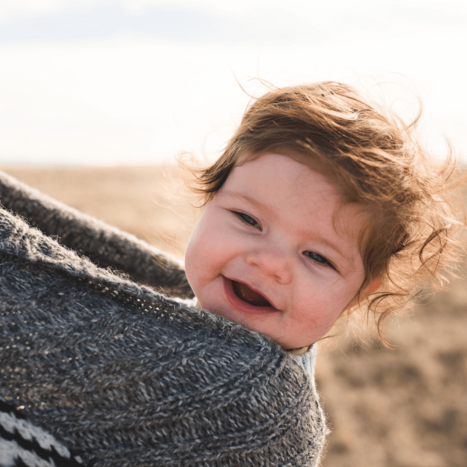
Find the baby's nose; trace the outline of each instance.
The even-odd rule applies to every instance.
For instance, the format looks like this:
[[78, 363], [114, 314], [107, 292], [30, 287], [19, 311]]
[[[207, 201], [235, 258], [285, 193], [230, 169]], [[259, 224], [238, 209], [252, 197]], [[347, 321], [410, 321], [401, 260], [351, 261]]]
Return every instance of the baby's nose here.
[[279, 284], [287, 284], [291, 281], [292, 277], [289, 259], [286, 254], [276, 249], [262, 249], [260, 250], [256, 250], [249, 252], [246, 256], [246, 261], [249, 265], [260, 268], [261, 272], [265, 275], [274, 278]]

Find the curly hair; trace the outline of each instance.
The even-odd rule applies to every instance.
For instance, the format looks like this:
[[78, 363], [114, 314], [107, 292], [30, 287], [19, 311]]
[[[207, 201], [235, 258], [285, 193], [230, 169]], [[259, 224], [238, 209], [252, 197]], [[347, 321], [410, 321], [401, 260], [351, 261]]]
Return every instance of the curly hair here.
[[460, 175], [458, 164], [453, 160], [451, 150], [445, 165], [437, 164], [416, 140], [416, 128], [422, 111], [409, 126], [392, 111], [362, 96], [350, 86], [336, 82], [321, 82], [314, 84], [272, 89], [248, 107], [238, 128], [222, 155], [213, 165], [197, 172], [195, 192], [202, 195], [203, 204], [207, 203], [223, 185], [233, 168], [265, 152], [274, 152], [294, 158], [326, 176], [341, 191], [343, 204], [354, 203], [366, 213], [369, 220], [361, 233], [359, 245], [364, 267], [364, 279], [357, 296], [362, 298], [369, 286], [376, 281], [383, 284], [367, 298], [368, 311], [373, 313], [380, 338], [385, 343], [381, 325], [393, 311], [405, 309], [425, 282], [440, 288], [445, 278], [443, 270], [457, 261], [463, 245], [458, 236], [464, 225], [462, 198], [458, 189], [466, 179]]

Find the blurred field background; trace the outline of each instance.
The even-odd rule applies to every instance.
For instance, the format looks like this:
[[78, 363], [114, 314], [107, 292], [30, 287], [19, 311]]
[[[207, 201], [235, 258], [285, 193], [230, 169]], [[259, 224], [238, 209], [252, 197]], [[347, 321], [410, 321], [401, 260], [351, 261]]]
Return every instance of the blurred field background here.
[[[328, 438], [327, 452], [322, 467], [465, 467], [467, 463], [467, 287], [465, 280], [452, 281], [448, 291], [436, 294], [424, 294], [414, 312], [404, 319], [392, 322], [387, 328], [387, 335], [395, 350], [383, 349], [358, 323], [353, 324], [354, 332], [330, 340], [320, 347], [316, 379], [321, 398], [332, 432]], [[144, 240], [182, 255], [197, 214], [192, 201], [183, 191], [178, 169], [172, 166], [159, 167], [93, 168], [3, 168], [7, 173], [67, 204], [131, 233]]]

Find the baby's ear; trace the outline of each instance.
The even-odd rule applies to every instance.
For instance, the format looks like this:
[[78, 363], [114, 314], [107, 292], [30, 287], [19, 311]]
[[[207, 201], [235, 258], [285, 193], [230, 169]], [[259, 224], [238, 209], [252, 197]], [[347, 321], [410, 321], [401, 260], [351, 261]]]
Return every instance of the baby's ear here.
[[376, 279], [360, 294], [360, 297], [356, 297], [349, 303], [345, 309], [348, 310], [352, 308], [357, 305], [365, 299], [370, 295], [374, 293], [379, 289], [382, 284], [382, 280]]
[[373, 293], [374, 293], [381, 287], [382, 283], [382, 281], [378, 279], [374, 281], [373, 281], [366, 290], [364, 295], [364, 299]]

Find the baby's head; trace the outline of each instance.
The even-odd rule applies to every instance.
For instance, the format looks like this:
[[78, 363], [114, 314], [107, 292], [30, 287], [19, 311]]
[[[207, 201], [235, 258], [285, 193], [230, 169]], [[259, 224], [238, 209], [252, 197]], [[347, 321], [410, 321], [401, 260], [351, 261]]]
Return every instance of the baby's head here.
[[219, 160], [199, 175], [199, 190], [203, 196], [205, 208], [189, 242], [186, 257], [186, 271], [189, 282], [202, 307], [270, 337], [288, 350], [312, 344], [325, 335], [337, 318], [363, 300], [368, 299], [369, 307], [382, 318], [404, 305], [425, 276], [438, 279], [440, 268], [453, 254], [456, 243], [452, 236], [458, 222], [448, 201], [447, 170], [438, 170], [413, 139], [411, 127], [406, 127], [393, 115], [359, 96], [351, 87], [337, 83], [327, 82], [273, 90], [257, 100], [248, 108], [238, 129]]

